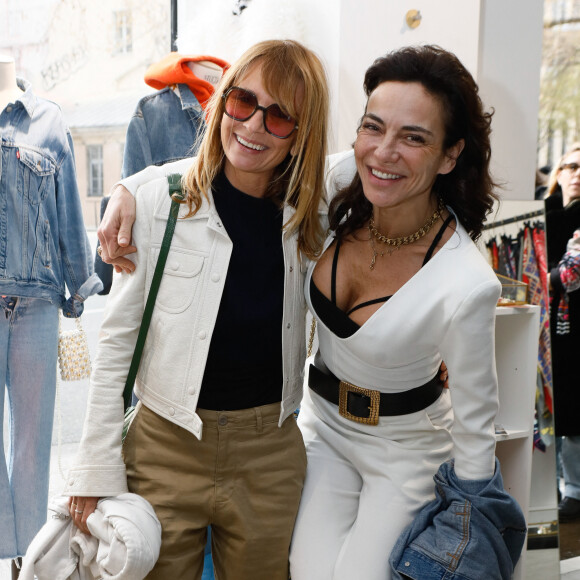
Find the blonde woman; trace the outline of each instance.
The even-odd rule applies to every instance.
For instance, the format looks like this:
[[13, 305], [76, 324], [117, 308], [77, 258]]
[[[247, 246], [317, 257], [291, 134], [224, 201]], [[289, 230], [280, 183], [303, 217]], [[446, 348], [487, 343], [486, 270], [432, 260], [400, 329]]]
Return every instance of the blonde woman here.
[[[71, 515], [79, 528], [87, 533], [86, 521], [100, 497], [134, 491], [150, 501], [163, 526], [161, 557], [148, 579], [201, 578], [207, 525], [212, 526], [212, 555], [219, 580], [288, 580], [288, 551], [306, 469], [305, 448], [293, 414], [301, 399], [305, 344], [304, 260], [317, 257], [322, 233], [318, 212], [322, 198], [327, 125], [328, 98], [325, 75], [318, 57], [294, 41], [268, 41], [253, 46], [228, 70], [209, 105], [208, 127], [196, 158], [146, 170], [152, 177], [136, 194], [137, 215], [132, 237], [139, 250], [124, 267], [133, 274], [116, 276], [109, 298], [92, 378], [88, 412], [76, 466], [71, 470], [66, 493], [71, 496]], [[138, 413], [122, 446], [121, 439], [123, 416], [122, 392], [171, 203], [164, 174], [182, 172], [187, 198], [181, 209], [137, 378]], [[104, 243], [103, 255], [111, 249]]]

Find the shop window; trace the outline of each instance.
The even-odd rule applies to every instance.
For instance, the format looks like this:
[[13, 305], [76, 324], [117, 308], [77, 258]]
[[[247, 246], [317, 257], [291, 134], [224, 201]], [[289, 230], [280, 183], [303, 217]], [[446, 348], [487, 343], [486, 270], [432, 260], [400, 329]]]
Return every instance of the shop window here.
[[114, 54], [124, 54], [132, 52], [132, 32], [131, 13], [128, 11], [114, 11], [115, 27], [115, 31]]
[[88, 190], [87, 195], [90, 197], [103, 197], [103, 149], [102, 145], [87, 145], [88, 177]]

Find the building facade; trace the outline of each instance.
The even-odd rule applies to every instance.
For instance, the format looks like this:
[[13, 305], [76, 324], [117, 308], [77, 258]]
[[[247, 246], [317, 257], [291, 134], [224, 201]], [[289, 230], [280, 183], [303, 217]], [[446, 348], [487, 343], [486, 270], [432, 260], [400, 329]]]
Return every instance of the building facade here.
[[580, 0], [544, 0], [544, 27], [539, 134], [538, 139], [538, 166], [553, 166], [572, 143], [580, 141]]
[[126, 129], [138, 99], [154, 90], [144, 83], [143, 76], [147, 67], [170, 51], [170, 3], [166, 0], [101, 0], [95, 3], [75, 0], [0, 0], [0, 53], [12, 56], [15, 62], [17, 74], [31, 82], [35, 93], [60, 105], [74, 140], [78, 185], [83, 204], [85, 224], [89, 230], [98, 226], [100, 201], [120, 177]]

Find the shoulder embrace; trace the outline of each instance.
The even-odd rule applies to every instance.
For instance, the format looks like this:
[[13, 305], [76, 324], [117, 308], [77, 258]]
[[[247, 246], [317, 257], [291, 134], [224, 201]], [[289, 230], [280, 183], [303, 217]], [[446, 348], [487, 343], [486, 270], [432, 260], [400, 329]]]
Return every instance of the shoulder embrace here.
[[144, 214], [150, 218], [166, 205], [169, 212], [170, 201], [169, 194], [169, 187], [167, 177], [163, 176], [151, 180], [139, 186], [135, 194], [135, 198], [137, 210], [137, 215]]

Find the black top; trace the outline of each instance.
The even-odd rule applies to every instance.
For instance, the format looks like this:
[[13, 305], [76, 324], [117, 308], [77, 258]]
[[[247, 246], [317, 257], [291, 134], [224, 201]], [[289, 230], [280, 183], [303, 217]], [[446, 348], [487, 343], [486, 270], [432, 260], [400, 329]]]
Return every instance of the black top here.
[[273, 200], [253, 197], [233, 187], [222, 172], [214, 181], [212, 189], [216, 209], [233, 244], [225, 285], [211, 342], [198, 403], [198, 408], [214, 410], [233, 410], [253, 407], [281, 401], [283, 380], [282, 365], [282, 330], [284, 283], [284, 263], [282, 243], [282, 211]]
[[[347, 338], [353, 335], [360, 327], [357, 323], [352, 320], [349, 315], [353, 312], [359, 309], [370, 305], [387, 301], [392, 296], [387, 296], [373, 299], [356, 305], [347, 312], [342, 311], [336, 304], [336, 275], [339, 253], [342, 242], [342, 238], [337, 238], [331, 273], [331, 297], [330, 301], [314, 284], [313, 277], [310, 281], [310, 293], [312, 305], [318, 317], [334, 334], [340, 338]], [[454, 219], [452, 215], [449, 215], [441, 227], [427, 251], [422, 266], [423, 266], [430, 260], [436, 247], [443, 235], [450, 222]]]

